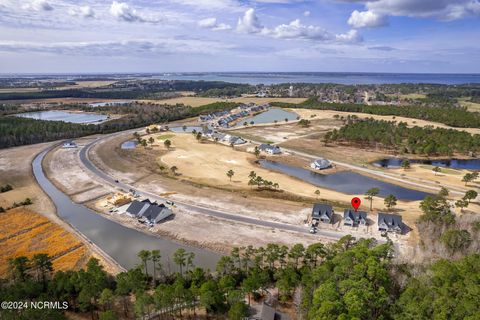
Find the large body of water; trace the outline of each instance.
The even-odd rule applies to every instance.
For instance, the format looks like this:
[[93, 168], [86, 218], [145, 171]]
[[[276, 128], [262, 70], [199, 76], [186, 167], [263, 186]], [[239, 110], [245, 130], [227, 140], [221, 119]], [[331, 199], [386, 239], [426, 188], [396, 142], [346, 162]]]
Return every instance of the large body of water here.
[[429, 194], [424, 192], [406, 188], [378, 180], [352, 172], [342, 172], [331, 174], [319, 174], [303, 168], [291, 166], [285, 164], [267, 160], [261, 160], [260, 163], [262, 167], [287, 174], [319, 187], [324, 187], [344, 193], [349, 194], [363, 194], [371, 188], [376, 187], [380, 189], [379, 195], [383, 197], [392, 194], [402, 200], [422, 200]]
[[[455, 169], [480, 170], [480, 159], [447, 159], [427, 160], [413, 159], [409, 159], [409, 162], [413, 164], [425, 164], [434, 166], [445, 167]], [[400, 168], [401, 164], [404, 159], [398, 158], [387, 158], [374, 162], [374, 165], [386, 168]]]
[[163, 267], [168, 271], [176, 269], [172, 259], [173, 252], [179, 248], [184, 248], [187, 252], [191, 252], [195, 253], [195, 265], [213, 270], [220, 255], [212, 251], [201, 249], [180, 244], [176, 242], [143, 233], [134, 229], [128, 228], [103, 217], [99, 214], [82, 205], [72, 202], [70, 198], [58, 189], [46, 178], [41, 165], [43, 159], [47, 151], [44, 151], [35, 158], [32, 165], [35, 177], [40, 186], [55, 204], [58, 215], [86, 236], [94, 243], [114, 259], [122, 266], [126, 268], [132, 268], [140, 263], [137, 253], [141, 250], [151, 250], [158, 249], [161, 251]]
[[192, 80], [215, 81], [222, 81], [235, 83], [258, 84], [305, 83], [333, 83], [349, 85], [356, 84], [387, 84], [410, 83], [424, 83], [449, 84], [480, 83], [480, 74], [430, 74], [396, 73], [377, 73], [321, 72], [263, 72], [259, 73], [253, 72], [208, 72], [204, 73], [172, 73], [156, 75], [149, 75], [153, 78], [168, 80]]
[[101, 122], [107, 120], [108, 116], [100, 114], [92, 113], [71, 112], [61, 111], [40, 111], [38, 112], [29, 112], [25, 113], [15, 114], [15, 116], [20, 117], [36, 119], [40, 120], [55, 121], [62, 121], [66, 122], [84, 124]]
[[274, 108], [254, 116], [248, 118], [242, 119], [235, 125], [238, 126], [242, 126], [246, 121], [249, 125], [252, 121], [256, 124], [272, 123], [275, 121], [281, 122], [285, 122], [285, 118], [289, 121], [295, 120], [298, 116], [298, 114], [280, 109]]

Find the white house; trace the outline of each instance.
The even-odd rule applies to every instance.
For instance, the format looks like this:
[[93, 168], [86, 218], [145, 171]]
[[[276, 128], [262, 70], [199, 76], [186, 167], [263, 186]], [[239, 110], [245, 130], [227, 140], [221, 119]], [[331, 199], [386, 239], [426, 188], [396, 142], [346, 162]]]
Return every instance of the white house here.
[[317, 170], [321, 170], [329, 168], [333, 165], [332, 164], [329, 160], [321, 158], [319, 158], [312, 162], [310, 165], [311, 168]]
[[67, 141], [69, 142], [65, 142], [63, 145], [63, 148], [77, 148], [77, 146], [75, 142], [73, 141]]
[[280, 154], [281, 152], [281, 151], [280, 147], [268, 144], [262, 144], [259, 146], [259, 150], [266, 153], [271, 154]]

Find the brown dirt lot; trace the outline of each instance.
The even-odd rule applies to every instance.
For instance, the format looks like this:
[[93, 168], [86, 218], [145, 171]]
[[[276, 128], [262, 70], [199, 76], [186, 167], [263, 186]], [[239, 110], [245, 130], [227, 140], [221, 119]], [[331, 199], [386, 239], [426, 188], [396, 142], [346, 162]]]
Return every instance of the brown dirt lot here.
[[53, 258], [53, 266], [55, 271], [63, 270], [78, 269], [84, 266], [91, 254], [88, 248], [72, 234], [43, 216], [39, 214], [24, 208], [16, 208], [0, 214], [0, 218], [3, 222], [0, 226], [0, 277], [6, 276], [8, 264], [8, 259], [23, 256], [30, 258], [35, 254], [40, 253], [46, 253]]
[[41, 151], [51, 145], [51, 143], [39, 144], [12, 148], [0, 150], [0, 185], [4, 185], [9, 184], [13, 186], [14, 190], [4, 193], [0, 193], [0, 206], [6, 208], [12, 206], [14, 202], [21, 202], [28, 198], [32, 199], [33, 203], [31, 210], [42, 213], [51, 219], [56, 219], [55, 209], [49, 198], [43, 192], [37, 184], [32, 172], [31, 163], [36, 155]]

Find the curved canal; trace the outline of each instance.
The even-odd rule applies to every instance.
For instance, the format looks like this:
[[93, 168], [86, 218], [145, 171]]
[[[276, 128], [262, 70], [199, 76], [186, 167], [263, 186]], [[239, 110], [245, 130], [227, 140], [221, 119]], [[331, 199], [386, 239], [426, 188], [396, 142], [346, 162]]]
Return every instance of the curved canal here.
[[41, 187], [44, 191], [52, 200], [55, 204], [58, 216], [70, 224], [84, 235], [91, 241], [105, 252], [119, 264], [126, 269], [132, 268], [139, 264], [139, 260], [136, 254], [141, 250], [152, 250], [157, 249], [161, 251], [163, 265], [165, 270], [174, 270], [176, 269], [171, 257], [174, 251], [179, 248], [183, 248], [188, 252], [193, 252], [195, 255], [194, 265], [213, 270], [221, 254], [208, 250], [180, 244], [170, 240], [143, 233], [134, 229], [129, 228], [108, 219], [82, 205], [74, 203], [68, 196], [56, 188], [48, 179], [45, 175], [42, 166], [42, 162], [49, 149], [40, 153], [34, 160], [32, 164], [34, 176]]

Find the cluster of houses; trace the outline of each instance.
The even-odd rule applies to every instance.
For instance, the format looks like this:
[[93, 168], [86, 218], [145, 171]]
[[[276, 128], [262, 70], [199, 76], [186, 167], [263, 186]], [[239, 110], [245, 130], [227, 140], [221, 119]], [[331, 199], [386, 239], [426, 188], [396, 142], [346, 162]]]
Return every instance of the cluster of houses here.
[[157, 204], [156, 202], [152, 202], [148, 199], [140, 201], [135, 199], [126, 209], [125, 214], [133, 218], [136, 218], [140, 222], [149, 224], [151, 226], [167, 218], [173, 214], [172, 210], [163, 204]]
[[[383, 213], [378, 213], [377, 222], [378, 231], [384, 233], [392, 232], [390, 233], [402, 234], [404, 231], [404, 225], [402, 221], [402, 217], [399, 215]], [[330, 224], [334, 223], [334, 211], [331, 205], [323, 204], [315, 204], [313, 208], [311, 216], [312, 222], [310, 232], [314, 234], [319, 223]], [[366, 226], [368, 225], [367, 213], [363, 211], [357, 211], [350, 209], [345, 209], [343, 215], [343, 225], [351, 227]]]
[[268, 109], [268, 105], [257, 105], [253, 104], [246, 104], [242, 105], [235, 109], [229, 112], [228, 111], [216, 112], [211, 114], [205, 115], [201, 115], [198, 119], [202, 122], [213, 122], [212, 125], [216, 127], [229, 128], [232, 122], [236, 122], [240, 119], [248, 116], [254, 113], [263, 111]]
[[207, 138], [217, 142], [221, 142], [225, 143], [229, 145], [239, 145], [244, 144], [248, 142], [240, 137], [222, 133], [215, 130], [210, 129], [203, 131], [203, 136]]

